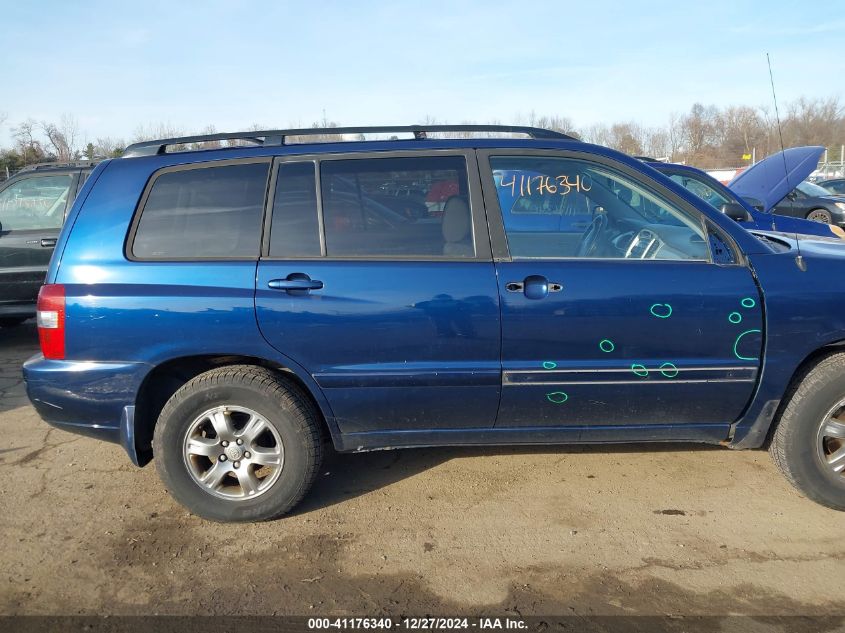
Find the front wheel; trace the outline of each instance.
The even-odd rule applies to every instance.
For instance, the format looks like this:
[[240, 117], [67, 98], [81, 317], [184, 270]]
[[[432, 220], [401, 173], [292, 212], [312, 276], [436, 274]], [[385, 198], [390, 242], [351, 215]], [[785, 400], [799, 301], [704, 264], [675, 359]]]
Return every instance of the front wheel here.
[[306, 493], [316, 476], [322, 457], [321, 431], [319, 412], [296, 384], [265, 368], [241, 365], [224, 367], [206, 372], [189, 381], [173, 395], [163, 408], [154, 432], [153, 447], [158, 472], [166, 487], [177, 500], [197, 515], [216, 521], [259, 521], [279, 517], [292, 509]]
[[803, 494], [816, 502], [838, 510], [845, 510], [845, 354], [835, 354], [823, 360], [805, 375], [785, 407], [772, 436], [769, 451], [775, 463], [784, 476]]
[[832, 217], [831, 213], [827, 210], [822, 208], [811, 210], [806, 217], [806, 219], [822, 223], [832, 223]]

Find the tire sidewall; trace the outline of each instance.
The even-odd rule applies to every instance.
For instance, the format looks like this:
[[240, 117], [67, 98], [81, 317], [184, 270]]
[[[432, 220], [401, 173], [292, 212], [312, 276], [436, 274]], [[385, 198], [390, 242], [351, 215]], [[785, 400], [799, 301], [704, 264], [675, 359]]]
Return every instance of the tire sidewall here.
[[794, 476], [817, 494], [826, 504], [845, 508], [845, 477], [833, 473], [820, 461], [817, 445], [819, 428], [829, 410], [845, 397], [845, 369], [837, 368], [828, 373], [820, 383], [803, 397], [792, 412], [792, 423], [785, 438], [786, 456]]
[[[819, 213], [821, 212], [826, 214], [828, 219], [823, 222], [830, 223], [832, 222], [832, 214], [825, 209], [821, 208], [813, 209], [807, 214], [809, 220], [809, 216], [815, 213]], [[820, 220], [814, 220], [816, 219], [810, 221], [822, 222]]]
[[[310, 453], [297, 419], [299, 412], [285, 407], [262, 392], [244, 385], [232, 384], [217, 384], [206, 388], [193, 390], [182, 397], [156, 426], [155, 450], [159, 471], [172, 495], [181, 503], [200, 516], [217, 521], [252, 521], [261, 520], [277, 513], [279, 508], [289, 504], [299, 497], [310, 467], [307, 461]], [[186, 434], [192, 422], [204, 411], [227, 404], [247, 407], [259, 414], [279, 433], [284, 449], [284, 460], [281, 474], [272, 487], [254, 499], [246, 500], [228, 500], [212, 495], [193, 479], [184, 462], [183, 449]]]

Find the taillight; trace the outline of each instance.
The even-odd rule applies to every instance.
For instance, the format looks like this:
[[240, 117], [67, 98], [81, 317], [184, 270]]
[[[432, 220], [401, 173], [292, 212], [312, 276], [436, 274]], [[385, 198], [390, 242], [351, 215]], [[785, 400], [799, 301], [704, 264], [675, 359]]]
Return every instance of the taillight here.
[[42, 286], [39, 292], [37, 303], [37, 324], [41, 349], [44, 358], [62, 360], [65, 356], [65, 287], [60, 284], [48, 284]]

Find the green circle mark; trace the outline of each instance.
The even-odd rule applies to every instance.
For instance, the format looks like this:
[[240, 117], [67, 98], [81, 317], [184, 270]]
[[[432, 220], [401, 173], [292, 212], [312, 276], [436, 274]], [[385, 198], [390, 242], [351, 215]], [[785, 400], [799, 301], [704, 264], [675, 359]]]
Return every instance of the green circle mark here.
[[615, 351], [615, 345], [610, 339], [604, 339], [599, 342], [599, 347], [602, 352], [609, 353]]
[[633, 363], [631, 366], [631, 371], [636, 375], [640, 377], [648, 377], [649, 371], [644, 365], [637, 363]]
[[742, 320], [742, 316], [740, 313], [736, 312], [731, 312], [728, 317], [728, 319], [731, 323], [736, 324], [740, 323]]
[[747, 308], [752, 308], [756, 306], [756, 300], [750, 297], [746, 297], [741, 300], [741, 303], [742, 307]]
[[674, 364], [670, 362], [665, 362], [660, 367], [660, 371], [663, 376], [669, 378], [673, 378], [677, 376], [679, 372], [678, 368]]
[[736, 357], [741, 360], [754, 361], [759, 360], [758, 357], [746, 357], [739, 354], [737, 350], [740, 341], [745, 335], [753, 333], [761, 333], [761, 330], [757, 329], [751, 329], [743, 332], [738, 335], [736, 339], [733, 347], [733, 351]]
[[557, 363], [556, 363], [552, 361], [545, 361], [541, 364], [543, 368], [549, 370], [555, 369], [557, 367]]
[[569, 396], [565, 392], [560, 391], [556, 392], [552, 392], [545, 395], [548, 401], [556, 404], [560, 404], [564, 403], [568, 400]]
[[652, 305], [650, 309], [650, 313], [655, 317], [664, 319], [669, 318], [672, 314], [672, 308], [670, 304], [666, 303], [657, 303]]

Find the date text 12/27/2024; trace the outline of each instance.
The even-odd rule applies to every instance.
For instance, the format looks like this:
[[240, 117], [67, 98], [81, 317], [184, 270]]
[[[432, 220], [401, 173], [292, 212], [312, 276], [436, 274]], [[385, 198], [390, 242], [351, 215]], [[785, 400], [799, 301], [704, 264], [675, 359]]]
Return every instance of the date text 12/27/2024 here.
[[340, 617], [338, 618], [309, 618], [307, 622], [307, 630], [320, 630], [347, 629], [351, 630], [372, 629], [388, 630], [393, 629], [418, 630], [458, 630], [462, 629], [499, 630], [524, 630], [528, 628], [527, 623], [523, 620], [517, 618], [483, 617], [471, 618], [459, 617], [455, 618], [443, 617], [404, 617], [398, 620], [390, 618]]

